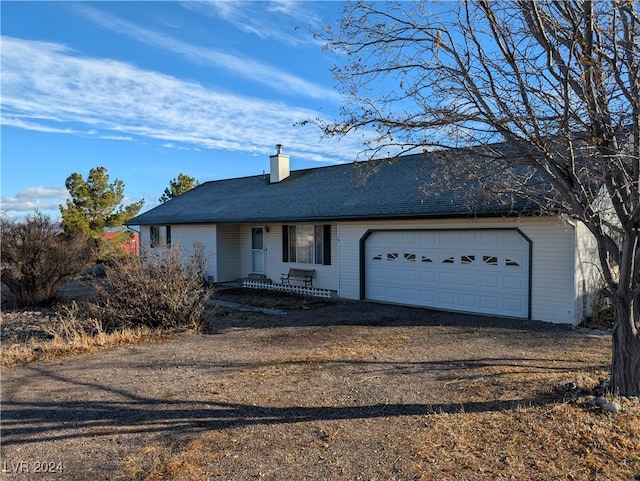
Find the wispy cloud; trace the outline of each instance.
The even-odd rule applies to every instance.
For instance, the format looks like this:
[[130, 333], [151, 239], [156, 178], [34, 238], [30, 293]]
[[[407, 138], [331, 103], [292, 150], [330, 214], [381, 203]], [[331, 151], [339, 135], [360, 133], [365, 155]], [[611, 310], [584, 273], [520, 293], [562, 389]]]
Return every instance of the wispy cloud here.
[[272, 39], [288, 45], [317, 44], [310, 31], [319, 28], [321, 19], [317, 17], [314, 11], [306, 7], [305, 2], [284, 0], [280, 1], [231, 1], [192, 1], [182, 3], [184, 7], [200, 14], [222, 19], [240, 30], [256, 36], [261, 39]]
[[100, 138], [105, 140], [124, 141], [131, 141], [135, 140], [130, 136], [114, 135], [100, 135]]
[[86, 134], [91, 135], [95, 133], [95, 130], [84, 131], [71, 128], [59, 128], [45, 125], [40, 122], [28, 121], [15, 117], [3, 115], [2, 122], [3, 125], [41, 132], [50, 133], [79, 134]]
[[125, 138], [139, 136], [197, 147], [252, 152], [269, 155], [275, 143], [282, 143], [303, 156], [331, 162], [353, 159], [360, 147], [346, 139], [334, 145], [321, 139], [316, 129], [293, 127], [293, 123], [317, 116], [317, 112], [280, 103], [217, 91], [194, 82], [143, 69], [118, 61], [81, 57], [63, 45], [2, 37], [2, 122], [20, 128], [73, 134], [106, 131]]
[[[305, 97], [328, 100], [338, 103], [342, 98], [337, 92], [271, 65], [243, 55], [237, 52], [223, 52], [211, 46], [198, 46], [149, 29], [86, 5], [78, 5], [74, 10], [87, 19], [107, 29], [133, 38], [142, 43], [177, 54], [195, 64], [217, 67], [246, 79], [256, 82], [282, 93], [293, 94]], [[213, 2], [221, 4], [220, 8], [228, 8], [223, 6], [226, 2]]]

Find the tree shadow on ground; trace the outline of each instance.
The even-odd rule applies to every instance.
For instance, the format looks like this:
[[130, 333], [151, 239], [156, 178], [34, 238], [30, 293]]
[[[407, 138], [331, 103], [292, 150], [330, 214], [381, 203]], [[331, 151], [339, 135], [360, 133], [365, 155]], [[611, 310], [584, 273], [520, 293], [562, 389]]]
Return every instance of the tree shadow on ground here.
[[[532, 397], [517, 399], [443, 403], [375, 403], [340, 406], [292, 406], [282, 407], [226, 402], [215, 399], [204, 401], [194, 401], [185, 396], [181, 399], [157, 399], [138, 395], [123, 389], [93, 381], [80, 381], [67, 378], [43, 367], [31, 366], [34, 377], [47, 378], [58, 384], [64, 383], [92, 394], [86, 397], [95, 397], [95, 393], [100, 392], [120, 399], [114, 400], [39, 400], [27, 402], [9, 399], [3, 400], [2, 413], [2, 438], [4, 446], [21, 445], [36, 441], [58, 441], [66, 439], [89, 438], [122, 434], [151, 434], [169, 436], [213, 430], [222, 430], [254, 425], [272, 425], [324, 421], [390, 418], [408, 416], [427, 416], [440, 413], [477, 412], [496, 412], [516, 409], [523, 406], [537, 406], [562, 401], [562, 395], [555, 391]], [[409, 363], [414, 364], [425, 364], [421, 369], [436, 369], [428, 363]], [[492, 361], [487, 359], [478, 361], [486, 365]], [[412, 366], [414, 372], [418, 367]]]

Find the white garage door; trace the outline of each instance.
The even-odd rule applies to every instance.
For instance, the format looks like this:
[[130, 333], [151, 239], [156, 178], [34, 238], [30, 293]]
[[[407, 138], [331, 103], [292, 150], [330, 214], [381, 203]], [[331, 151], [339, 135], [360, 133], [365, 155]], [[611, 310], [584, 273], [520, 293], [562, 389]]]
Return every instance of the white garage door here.
[[525, 318], [529, 317], [529, 243], [518, 230], [449, 230], [443, 231], [405, 230], [401, 231], [375, 231], [365, 241], [365, 299], [453, 310]]

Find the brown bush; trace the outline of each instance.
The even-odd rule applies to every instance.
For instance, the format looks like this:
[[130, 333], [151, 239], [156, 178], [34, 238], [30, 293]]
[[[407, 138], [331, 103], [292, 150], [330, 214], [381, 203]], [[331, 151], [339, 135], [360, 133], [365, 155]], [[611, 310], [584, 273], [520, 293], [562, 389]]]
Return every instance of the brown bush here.
[[41, 306], [50, 304], [55, 300], [58, 288], [63, 280], [76, 275], [93, 259], [94, 253], [93, 244], [89, 238], [81, 234], [71, 236], [63, 233], [59, 226], [47, 215], [36, 214], [23, 220], [7, 219], [0, 219], [1, 237], [2, 284], [9, 290], [9, 299], [15, 306]]
[[107, 265], [104, 279], [97, 286], [98, 300], [89, 306], [93, 316], [101, 319], [108, 328], [119, 328], [125, 326], [145, 326], [165, 329], [198, 326], [207, 301], [213, 291], [203, 284], [204, 264], [201, 248], [195, 247], [194, 252], [185, 262], [177, 245], [170, 248], [145, 250], [140, 257], [129, 257], [116, 260]]

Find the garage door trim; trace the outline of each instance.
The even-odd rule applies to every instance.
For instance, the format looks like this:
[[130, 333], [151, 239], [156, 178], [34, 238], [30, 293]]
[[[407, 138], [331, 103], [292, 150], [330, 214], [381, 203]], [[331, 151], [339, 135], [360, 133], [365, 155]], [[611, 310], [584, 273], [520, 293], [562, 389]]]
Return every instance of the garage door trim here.
[[518, 228], [492, 228], [489, 227], [485, 228], [404, 228], [382, 229], [368, 229], [362, 236], [359, 241], [359, 267], [360, 289], [360, 300], [366, 300], [366, 255], [365, 253], [366, 241], [372, 234], [380, 232], [386, 233], [391, 232], [461, 232], [470, 231], [483, 232], [490, 231], [515, 232], [521, 236], [526, 242], [528, 247], [528, 284], [527, 307], [527, 319], [532, 320], [532, 290], [533, 242], [527, 235]]

